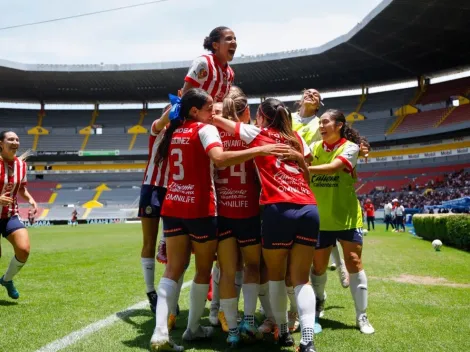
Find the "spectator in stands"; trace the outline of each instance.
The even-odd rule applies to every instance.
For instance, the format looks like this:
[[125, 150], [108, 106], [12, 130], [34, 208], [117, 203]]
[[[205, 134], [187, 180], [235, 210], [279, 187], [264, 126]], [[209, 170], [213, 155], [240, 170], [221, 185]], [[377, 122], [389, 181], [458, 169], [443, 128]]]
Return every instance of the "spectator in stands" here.
[[371, 231], [370, 225], [372, 224], [372, 229], [375, 230], [375, 209], [370, 199], [367, 199], [365, 204], [364, 206], [364, 210], [366, 214], [367, 221], [368, 231]]
[[237, 42], [234, 32], [228, 27], [221, 26], [214, 29], [210, 32], [209, 36], [204, 39], [203, 48], [211, 52], [211, 54], [201, 56], [194, 60], [185, 78], [185, 82], [183, 88], [183, 94], [191, 88], [200, 88], [204, 90], [212, 96], [214, 102], [222, 102], [226, 95], [227, 95], [234, 80], [234, 73], [228, 63], [233, 60], [237, 47]]
[[27, 183], [27, 166], [25, 160], [26, 154], [19, 157], [15, 156], [20, 145], [19, 137], [13, 131], [4, 131], [0, 133], [0, 154], [1, 158], [0, 167], [0, 189], [2, 189], [0, 196], [0, 207], [1, 211], [0, 226], [0, 235], [3, 235], [12, 245], [14, 249], [14, 255], [5, 273], [0, 279], [0, 285], [5, 287], [10, 298], [15, 299], [19, 299], [19, 293], [12, 280], [25, 264], [29, 256], [30, 250], [30, 244], [28, 232], [19, 218], [18, 213], [17, 194], [28, 201], [35, 215], [37, 211], [37, 205], [34, 199], [29, 193], [26, 187]]
[[392, 217], [392, 204], [389, 202], [387, 202], [384, 206], [384, 221], [386, 225], [386, 231], [388, 231], [389, 225], [392, 227], [392, 230], [395, 229], [394, 222], [393, 224]]

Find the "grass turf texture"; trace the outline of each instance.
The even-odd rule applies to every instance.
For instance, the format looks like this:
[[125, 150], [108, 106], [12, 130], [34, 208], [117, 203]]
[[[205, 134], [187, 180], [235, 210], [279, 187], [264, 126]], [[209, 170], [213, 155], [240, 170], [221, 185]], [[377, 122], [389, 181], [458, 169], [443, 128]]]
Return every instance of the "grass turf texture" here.
[[[145, 299], [144, 286], [139, 258], [141, 241], [140, 225], [84, 225], [73, 228], [64, 226], [30, 229], [32, 251], [28, 264], [14, 281], [21, 295], [18, 301], [9, 300], [4, 289], [0, 287], [0, 351], [34, 351], [51, 342]], [[324, 331], [315, 338], [318, 351], [459, 351], [470, 350], [470, 342], [467, 337], [470, 324], [470, 287], [456, 287], [399, 283], [390, 280], [403, 274], [444, 278], [453, 283], [470, 284], [470, 253], [446, 247], [436, 253], [429, 242], [418, 239], [406, 233], [386, 233], [380, 225], [377, 230], [366, 235], [363, 255], [365, 268], [369, 279], [369, 318], [377, 332], [372, 336], [363, 336], [355, 327], [355, 314], [349, 289], [341, 289], [336, 272], [329, 272], [325, 318], [321, 320]], [[136, 311], [128, 317], [81, 340], [63, 351], [105, 352], [110, 351], [147, 351], [155, 320], [148, 309]], [[226, 351], [225, 335], [219, 329], [211, 342], [184, 344], [188, 351]], [[189, 302], [189, 287], [181, 295], [180, 305], [182, 312], [172, 336], [179, 344], [186, 324]], [[274, 351], [280, 350], [269, 341], [239, 348], [246, 351]], [[0, 272], [5, 271], [12, 254], [11, 245], [3, 240], [3, 256], [0, 261]], [[184, 281], [192, 279], [195, 270], [191, 266]], [[157, 264], [156, 284], [163, 268]], [[208, 324], [207, 309], [202, 324]], [[300, 340], [299, 334], [295, 334], [296, 343]]]

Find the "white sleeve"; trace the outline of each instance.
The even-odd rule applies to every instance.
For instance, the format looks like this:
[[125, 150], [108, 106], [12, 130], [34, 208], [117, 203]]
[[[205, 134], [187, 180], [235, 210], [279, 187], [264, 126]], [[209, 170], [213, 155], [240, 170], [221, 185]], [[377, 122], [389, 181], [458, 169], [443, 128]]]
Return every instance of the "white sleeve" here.
[[359, 153], [359, 146], [351, 142], [350, 141], [345, 147], [342, 153], [336, 158], [338, 158], [343, 162], [350, 172], [352, 172], [355, 167], [356, 166]]
[[199, 88], [204, 84], [208, 77], [209, 68], [207, 58], [202, 56], [195, 59], [189, 69], [187, 74], [185, 78], [185, 82], [187, 82], [194, 86], [194, 87]]
[[223, 145], [218, 131], [216, 127], [212, 125], [204, 125], [198, 132], [200, 140], [205, 151], [207, 154], [212, 148], [217, 147], [223, 147]]
[[237, 123], [235, 130], [235, 136], [243, 141], [248, 145], [252, 143], [260, 133], [262, 131], [259, 127], [252, 125], [240, 123]]

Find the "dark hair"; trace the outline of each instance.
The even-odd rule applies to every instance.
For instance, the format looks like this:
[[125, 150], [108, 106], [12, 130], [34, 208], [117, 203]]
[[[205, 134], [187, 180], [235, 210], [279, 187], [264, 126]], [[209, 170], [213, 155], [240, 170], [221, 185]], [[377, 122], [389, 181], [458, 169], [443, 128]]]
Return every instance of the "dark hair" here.
[[224, 26], [220, 26], [215, 28], [210, 32], [209, 36], [205, 37], [203, 44], [204, 49], [213, 52], [211, 53], [215, 53], [215, 49], [213, 47], [213, 43], [219, 42], [222, 37], [222, 34], [224, 30], [231, 29], [229, 28]]
[[[32, 156], [32, 152], [29, 148], [28, 150], [19, 156], [18, 159], [25, 161], [31, 154]], [[14, 131], [10, 130], [5, 130], [0, 132], [0, 141], [2, 141], [3, 142], [5, 138], [7, 133], [15, 133]], [[2, 152], [2, 148], [0, 145], [0, 153]], [[2, 158], [0, 155], [0, 160], [2, 160]]]
[[182, 118], [173, 120], [170, 123], [170, 125], [166, 131], [160, 144], [157, 150], [155, 158], [155, 163], [157, 164], [161, 162], [167, 158], [172, 135], [177, 128], [182, 125], [185, 119], [190, 118], [189, 111], [190, 113], [191, 108], [195, 107], [200, 110], [206, 103], [209, 96], [207, 92], [199, 88], [192, 88], [187, 91], [181, 98], [181, 105], [179, 115]]
[[258, 109], [258, 113], [262, 116], [268, 120], [269, 126], [277, 130], [283, 138], [285, 138], [292, 147], [298, 151], [302, 153], [302, 148], [300, 143], [293, 131], [292, 126], [292, 116], [290, 110], [280, 101], [276, 99], [272, 98], [268, 98], [260, 105]]
[[370, 148], [370, 146], [366, 138], [362, 137], [357, 130], [351, 127], [347, 124], [346, 119], [344, 115], [340, 110], [334, 109], [329, 109], [323, 114], [327, 114], [334, 119], [336, 124], [343, 123], [343, 126], [341, 127], [340, 134], [341, 138], [344, 138], [358, 145], [363, 144]]
[[232, 86], [229, 92], [225, 98], [223, 102], [223, 106], [222, 115], [225, 118], [230, 118], [238, 122], [240, 117], [245, 111], [248, 107], [248, 102], [247, 98], [242, 89], [237, 86]]
[[[320, 94], [317, 89], [313, 88], [304, 88], [301, 92], [301, 99], [294, 104], [294, 107], [297, 106], [297, 111], [300, 111], [304, 97], [303, 96], [307, 90], [313, 89], [317, 91]], [[320, 109], [320, 108], [322, 104], [321, 101], [322, 103], [321, 95], [320, 95], [319, 102], [319, 103], [315, 111], [315, 114], [317, 114]]]

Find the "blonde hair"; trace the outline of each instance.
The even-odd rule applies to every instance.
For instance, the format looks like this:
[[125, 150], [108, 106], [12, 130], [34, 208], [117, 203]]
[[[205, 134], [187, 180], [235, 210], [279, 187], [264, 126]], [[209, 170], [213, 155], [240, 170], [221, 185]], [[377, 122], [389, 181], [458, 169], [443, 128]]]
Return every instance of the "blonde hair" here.
[[223, 101], [223, 105], [222, 116], [225, 118], [238, 122], [240, 121], [239, 118], [245, 111], [248, 107], [248, 103], [247, 98], [243, 91], [238, 86], [232, 86], [229, 92]]

